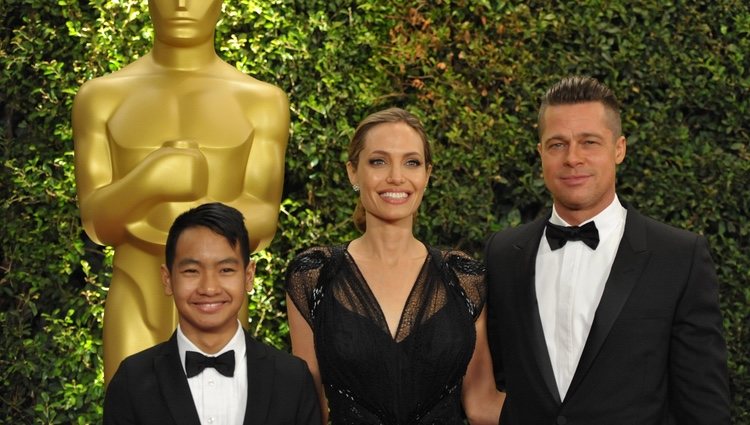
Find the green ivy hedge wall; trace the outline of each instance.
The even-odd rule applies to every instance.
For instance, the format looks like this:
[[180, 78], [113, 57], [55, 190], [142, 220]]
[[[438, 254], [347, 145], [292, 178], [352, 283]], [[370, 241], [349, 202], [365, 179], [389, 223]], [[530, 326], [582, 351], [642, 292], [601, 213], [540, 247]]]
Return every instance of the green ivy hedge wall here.
[[[642, 0], [521, 1], [485, 0], [226, 0], [215, 42], [220, 56], [246, 73], [282, 87], [291, 97], [292, 123], [279, 228], [271, 248], [256, 255], [258, 274], [250, 308], [251, 328], [258, 337], [278, 347], [288, 347], [282, 275], [289, 260], [305, 246], [340, 242], [357, 236], [350, 219], [355, 201], [344, 170], [345, 148], [357, 122], [368, 113], [389, 106], [403, 106], [421, 117], [435, 146], [436, 165], [415, 232], [430, 244], [459, 247], [479, 257], [484, 238], [492, 231], [531, 220], [550, 206], [536, 155], [536, 109], [539, 96], [555, 80], [572, 73], [593, 75], [614, 88], [623, 103], [623, 126], [629, 142], [628, 156], [619, 171], [619, 194], [650, 216], [708, 236], [720, 276], [720, 293], [729, 353], [734, 424], [750, 424], [750, 200], [750, 6], [743, 0], [648, 1]], [[145, 0], [1, 0], [0, 7], [0, 201], [4, 215], [0, 221], [0, 423], [99, 423], [103, 401], [101, 323], [113, 252], [88, 241], [80, 228], [75, 195], [70, 109], [74, 95], [82, 82], [121, 68], [149, 50], [152, 33]]]

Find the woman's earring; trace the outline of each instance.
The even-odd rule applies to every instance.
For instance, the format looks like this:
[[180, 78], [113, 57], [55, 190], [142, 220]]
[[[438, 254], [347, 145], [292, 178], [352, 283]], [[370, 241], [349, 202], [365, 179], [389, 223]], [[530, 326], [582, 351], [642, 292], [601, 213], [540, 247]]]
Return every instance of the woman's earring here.
[[353, 183], [352, 188], [355, 192], [359, 192], [360, 191], [360, 187], [358, 185], [354, 184]]

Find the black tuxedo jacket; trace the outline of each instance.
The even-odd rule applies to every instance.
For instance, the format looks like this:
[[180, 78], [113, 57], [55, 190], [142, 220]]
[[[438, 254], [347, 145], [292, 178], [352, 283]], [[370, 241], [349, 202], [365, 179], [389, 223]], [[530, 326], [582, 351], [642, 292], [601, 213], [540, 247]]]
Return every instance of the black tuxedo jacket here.
[[[104, 424], [200, 425], [199, 418], [179, 356], [175, 332], [168, 341], [128, 357], [122, 362], [107, 388], [104, 407]], [[245, 331], [248, 381], [247, 402], [244, 425], [290, 424], [305, 425], [322, 423], [317, 394], [310, 373], [304, 361], [276, 349], [257, 342]]]
[[572, 425], [645, 425], [690, 424], [721, 425], [730, 424], [725, 342], [722, 335], [722, 321], [718, 303], [716, 275], [705, 238], [652, 220], [629, 207], [624, 232], [580, 360], [565, 399], [561, 400], [556, 384], [543, 333], [535, 291], [535, 261], [547, 216], [525, 225], [496, 233], [488, 239], [485, 251], [488, 286], [488, 334], [497, 385], [508, 394], [500, 420], [503, 425], [565, 424]]

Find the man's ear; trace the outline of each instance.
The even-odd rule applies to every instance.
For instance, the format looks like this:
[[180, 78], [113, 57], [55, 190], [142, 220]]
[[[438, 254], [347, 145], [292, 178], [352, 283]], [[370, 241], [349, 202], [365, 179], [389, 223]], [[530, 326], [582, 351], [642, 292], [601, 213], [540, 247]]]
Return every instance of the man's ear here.
[[620, 136], [615, 142], [615, 161], [618, 165], [622, 163], [624, 159], [626, 154], [627, 142], [625, 136]]
[[169, 270], [165, 264], [162, 264], [160, 269], [161, 273], [161, 278], [162, 284], [165, 294], [165, 295], [169, 296], [173, 295], [173, 291], [171, 281], [171, 274]]
[[250, 260], [245, 270], [246, 274], [245, 279], [246, 279], [245, 286], [246, 292], [251, 292], [253, 288], [254, 284], [254, 277], [256, 269], [256, 265], [254, 261]]

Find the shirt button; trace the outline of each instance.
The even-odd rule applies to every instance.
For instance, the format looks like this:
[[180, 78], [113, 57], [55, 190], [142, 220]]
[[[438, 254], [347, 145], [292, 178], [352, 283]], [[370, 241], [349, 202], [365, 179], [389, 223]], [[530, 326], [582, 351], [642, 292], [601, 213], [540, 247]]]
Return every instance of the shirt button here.
[[209, 386], [213, 386], [214, 385], [214, 381], [213, 380], [209, 380], [208, 383]]
[[207, 420], [208, 423], [210, 424], [214, 423], [214, 419], [213, 417], [209, 417]]

